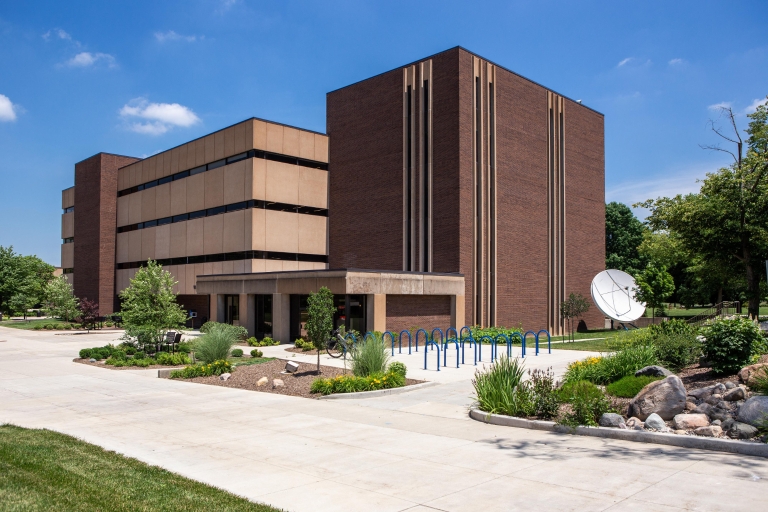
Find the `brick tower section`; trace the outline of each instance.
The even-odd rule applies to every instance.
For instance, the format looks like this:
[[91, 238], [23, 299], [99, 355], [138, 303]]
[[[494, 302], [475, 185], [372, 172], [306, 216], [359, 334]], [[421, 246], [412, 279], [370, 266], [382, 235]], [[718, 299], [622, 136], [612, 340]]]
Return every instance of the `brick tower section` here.
[[78, 298], [96, 301], [99, 305], [100, 316], [114, 312], [116, 304], [115, 285], [115, 253], [117, 186], [118, 169], [140, 159], [104, 153], [100, 153], [75, 164], [74, 255], [74, 293]]

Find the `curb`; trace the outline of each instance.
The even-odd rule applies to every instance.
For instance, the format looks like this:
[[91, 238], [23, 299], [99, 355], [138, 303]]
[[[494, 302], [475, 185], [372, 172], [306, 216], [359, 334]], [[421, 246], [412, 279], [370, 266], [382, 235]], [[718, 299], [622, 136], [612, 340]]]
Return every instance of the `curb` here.
[[374, 398], [376, 397], [404, 393], [437, 385], [440, 384], [436, 382], [423, 382], [423, 383], [395, 388], [386, 389], [362, 392], [333, 394], [320, 397], [321, 400], [355, 399]]
[[559, 433], [646, 443], [723, 452], [768, 458], [768, 444], [713, 438], [630, 430], [602, 427], [590, 427], [580, 426], [575, 428], [559, 425], [552, 421], [530, 420], [500, 415], [486, 413], [477, 409], [470, 409], [469, 416], [474, 420], [495, 425], [546, 431]]

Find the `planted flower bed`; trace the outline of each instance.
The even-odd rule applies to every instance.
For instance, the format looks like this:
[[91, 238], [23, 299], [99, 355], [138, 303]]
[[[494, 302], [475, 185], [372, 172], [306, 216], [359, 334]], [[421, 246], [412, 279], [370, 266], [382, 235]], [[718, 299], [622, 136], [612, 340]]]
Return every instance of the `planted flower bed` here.
[[173, 353], [165, 352], [148, 353], [138, 349], [130, 343], [123, 343], [117, 346], [109, 344], [102, 347], [97, 347], [81, 349], [79, 353], [79, 358], [74, 359], [75, 362], [119, 369], [126, 368], [159, 368], [171, 366], [181, 366], [192, 362], [188, 354], [192, 348], [190, 343], [181, 343], [178, 348], [178, 352]]

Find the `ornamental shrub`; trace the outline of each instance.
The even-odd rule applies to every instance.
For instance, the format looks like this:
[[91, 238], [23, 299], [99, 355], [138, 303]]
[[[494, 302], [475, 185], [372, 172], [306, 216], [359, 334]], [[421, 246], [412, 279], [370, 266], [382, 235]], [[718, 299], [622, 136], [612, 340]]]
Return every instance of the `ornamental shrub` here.
[[628, 375], [606, 386], [606, 392], [614, 396], [625, 398], [633, 398], [647, 385], [657, 380], [661, 380], [663, 377], [641, 376], [637, 377], [633, 375]]
[[249, 337], [246, 341], [247, 345], [252, 346], [258, 346], [258, 340], [254, 337]]
[[391, 371], [386, 373], [378, 373], [369, 375], [365, 377], [359, 377], [352, 375], [343, 375], [327, 379], [323, 378], [319, 378], [314, 380], [311, 386], [310, 392], [325, 395], [336, 393], [345, 393], [367, 391], [400, 387], [404, 386], [406, 380], [399, 374]]
[[475, 390], [476, 399], [480, 410], [494, 414], [502, 414], [510, 416], [531, 416], [536, 412], [532, 394], [527, 383], [523, 382], [524, 372], [524, 364], [518, 359], [501, 356], [493, 366], [486, 370], [476, 372], [472, 383]]
[[42, 328], [43, 327], [39, 324], [34, 324], [36, 325], [33, 325], [32, 329], [35, 330], [41, 330]]
[[234, 371], [234, 367], [227, 360], [216, 360], [209, 364], [200, 364], [192, 365], [180, 370], [171, 371], [170, 378], [183, 378], [185, 379], [206, 376], [220, 375], [223, 373], [230, 373]]
[[600, 357], [591, 357], [569, 364], [564, 377], [564, 382], [577, 382], [583, 380], [589, 381], [595, 384], [606, 384], [614, 382], [627, 375], [632, 375], [638, 370], [646, 366], [658, 364], [658, 359], [653, 345], [645, 344], [624, 346], [614, 353]]
[[236, 340], [236, 333], [225, 324], [219, 324], [210, 327], [207, 333], [195, 342], [195, 356], [202, 361], [209, 364], [219, 360], [226, 360]]
[[231, 351], [231, 355], [232, 357], [236, 357], [238, 358], [243, 356], [243, 350], [238, 348], [236, 348]]
[[530, 381], [523, 384], [529, 384], [532, 395], [533, 401], [534, 414], [540, 418], [545, 419], [549, 419], [557, 416], [560, 404], [560, 402], [555, 385], [554, 374], [551, 367], [546, 370], [539, 370], [529, 371]]
[[263, 357], [263, 352], [257, 349], [254, 349], [250, 351], [250, 355], [255, 358], [259, 358]]
[[82, 359], [87, 359], [91, 357], [91, 354], [92, 350], [88, 348], [84, 348], [86, 349], [81, 349], [79, 352], [79, 357]]
[[363, 377], [374, 374], [385, 373], [390, 356], [385, 342], [381, 333], [376, 332], [369, 336], [367, 336], [362, 342], [355, 344], [351, 351], [351, 369], [354, 376]]
[[177, 353], [173, 354], [165, 352], [157, 353], [156, 360], [156, 364], [177, 366], [179, 365], [190, 364], [191, 362], [189, 358], [186, 354], [181, 353]]
[[192, 351], [193, 345], [191, 342], [182, 342], [178, 344], [177, 351], [181, 353], [188, 354]]
[[296, 348], [299, 348], [303, 350], [301, 351], [309, 351], [314, 350], [314, 346], [311, 342], [307, 341], [302, 338], [297, 338], [294, 344]]
[[134, 355], [134, 359], [143, 359], [146, 357], [145, 352], [141, 351], [137, 351]]
[[115, 359], [116, 360], [121, 360], [121, 361], [126, 359], [126, 354], [124, 351], [120, 350], [115, 350], [111, 353], [110, 357]]
[[592, 426], [597, 426], [600, 418], [604, 413], [611, 411], [611, 407], [610, 402], [596, 385], [588, 381], [569, 382], [561, 388], [558, 393], [561, 400], [570, 405], [570, 411], [565, 414], [559, 423], [573, 427], [581, 425]]
[[705, 339], [703, 343], [703, 349], [706, 360], [710, 362], [713, 372], [717, 374], [732, 374], [737, 372], [750, 361], [753, 343], [762, 341], [762, 336], [759, 327], [753, 322], [745, 317], [727, 320], [719, 320], [704, 328], [703, 332]]
[[131, 346], [127, 346], [123, 349], [127, 355], [131, 355], [131, 356], [135, 355], [137, 351], [135, 347]]
[[405, 364], [399, 361], [395, 361], [390, 363], [388, 367], [388, 372], [398, 373], [404, 378], [406, 378], [407, 368]]

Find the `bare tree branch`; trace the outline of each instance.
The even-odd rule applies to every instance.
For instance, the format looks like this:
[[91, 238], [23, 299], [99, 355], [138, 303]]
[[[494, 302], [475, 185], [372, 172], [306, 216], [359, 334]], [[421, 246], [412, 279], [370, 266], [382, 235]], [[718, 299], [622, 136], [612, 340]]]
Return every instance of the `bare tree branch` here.
[[736, 163], [738, 163], [738, 159], [736, 155], [732, 152], [721, 148], [719, 146], [705, 145], [699, 145], [702, 149], [719, 151], [727, 153], [731, 155]]

